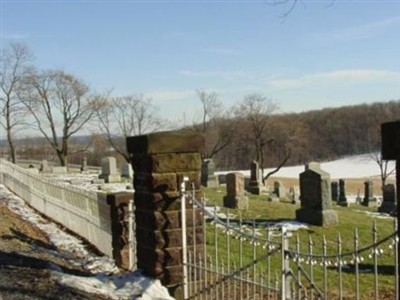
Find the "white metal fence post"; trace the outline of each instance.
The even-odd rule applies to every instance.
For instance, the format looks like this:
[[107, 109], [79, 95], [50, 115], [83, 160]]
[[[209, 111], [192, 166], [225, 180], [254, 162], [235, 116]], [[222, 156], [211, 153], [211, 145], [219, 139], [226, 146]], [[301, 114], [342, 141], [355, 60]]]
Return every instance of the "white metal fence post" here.
[[188, 299], [189, 298], [188, 291], [188, 266], [187, 261], [188, 263], [187, 254], [187, 243], [186, 216], [186, 205], [185, 184], [188, 180], [188, 177], [183, 177], [182, 180], [180, 188], [181, 194], [181, 213], [182, 235], [182, 252], [183, 274], [183, 293], [184, 299]]
[[133, 271], [133, 253], [134, 249], [133, 244], [133, 216], [134, 218], [133, 209], [133, 199], [131, 199], [129, 200], [128, 209], [128, 233], [129, 237], [128, 238], [129, 242], [128, 240], [129, 262], [129, 270]]
[[287, 229], [282, 226], [281, 229], [281, 236], [282, 234], [281, 243], [281, 260], [282, 265], [281, 282], [281, 300], [287, 300], [291, 299], [291, 285], [290, 272], [289, 257], [286, 257], [289, 247], [288, 234]]

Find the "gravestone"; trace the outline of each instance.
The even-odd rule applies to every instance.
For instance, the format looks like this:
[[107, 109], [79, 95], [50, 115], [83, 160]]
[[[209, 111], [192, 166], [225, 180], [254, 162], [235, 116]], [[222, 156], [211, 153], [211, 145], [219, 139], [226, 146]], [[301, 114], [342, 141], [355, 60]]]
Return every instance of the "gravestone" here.
[[330, 226], [338, 223], [338, 217], [336, 212], [332, 208], [331, 192], [330, 175], [326, 172], [320, 169], [313, 168], [309, 168], [300, 174], [300, 194], [301, 208], [296, 211], [296, 220], [310, 224], [320, 226]]
[[41, 164], [40, 165], [40, 169], [39, 167], [40, 172], [44, 173], [48, 173], [52, 172], [52, 168], [49, 165], [47, 160], [42, 160]]
[[356, 199], [356, 203], [361, 205], [363, 200], [360, 195], [360, 190], [358, 190], [357, 193]]
[[281, 181], [275, 181], [274, 184], [273, 193], [279, 198], [284, 197], [286, 193], [285, 187], [283, 185]]
[[106, 157], [102, 159], [101, 163], [102, 167], [101, 174], [99, 175], [99, 179], [104, 179], [106, 183], [114, 183], [119, 182], [121, 181], [121, 177], [117, 169], [116, 161], [115, 157]]
[[223, 199], [224, 207], [231, 208], [248, 209], [248, 198], [245, 194], [244, 185], [244, 178], [243, 174], [239, 173], [228, 173], [226, 176], [226, 187], [227, 195]]
[[131, 164], [127, 163], [128, 162], [123, 162], [121, 169], [121, 177], [127, 178], [129, 179], [133, 179], [133, 170]]
[[333, 201], [337, 202], [339, 198], [339, 186], [337, 181], [333, 181], [332, 183], [331, 181], [331, 187], [332, 201]]
[[87, 158], [85, 157], [83, 157], [80, 171], [82, 172], [86, 172], [88, 171]]
[[205, 159], [202, 161], [201, 170], [201, 182], [202, 186], [207, 187], [218, 187], [219, 185], [218, 178], [219, 177], [214, 174], [215, 172], [215, 164], [212, 159]]
[[259, 195], [261, 194], [260, 179], [260, 171], [258, 162], [254, 160], [251, 164], [250, 167], [250, 179], [247, 185], [246, 184], [247, 190], [247, 191], [251, 193], [252, 194]]
[[369, 180], [364, 182], [364, 197], [362, 203], [363, 206], [371, 207], [375, 207], [377, 206], [377, 202], [375, 198], [373, 196], [373, 182]]
[[292, 204], [296, 204], [299, 203], [299, 198], [295, 188], [292, 185], [289, 189], [289, 200], [290, 200]]
[[378, 209], [379, 212], [394, 214], [396, 211], [396, 204], [395, 200], [396, 198], [396, 194], [395, 185], [393, 184], [387, 184], [384, 186], [383, 193], [383, 201], [381, 205]]
[[348, 204], [345, 189], [345, 181], [342, 179], [340, 179], [339, 182], [339, 198], [337, 204], [341, 206], [345, 206], [346, 207], [350, 205]]

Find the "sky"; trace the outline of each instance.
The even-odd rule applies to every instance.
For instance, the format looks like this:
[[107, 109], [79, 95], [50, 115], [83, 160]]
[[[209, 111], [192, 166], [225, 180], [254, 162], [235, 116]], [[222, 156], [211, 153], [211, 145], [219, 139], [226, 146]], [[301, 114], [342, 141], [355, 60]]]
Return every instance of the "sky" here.
[[201, 105], [195, 91], [201, 89], [216, 92], [225, 107], [230, 108], [250, 93], [260, 93], [276, 104], [281, 113], [298, 112], [323, 108], [400, 99], [400, 0], [385, 1], [329, 0], [299, 1], [286, 18], [281, 17], [291, 8], [291, 3], [281, 4], [271, 1], [176, 0], [172, 1], [95, 1], [36, 1], [0, 0], [1, 17], [0, 40], [2, 49], [15, 42], [26, 43], [35, 55], [35, 66], [45, 69], [61, 69], [82, 79], [95, 91], [100, 93], [111, 90], [114, 97], [141, 93], [152, 99], [161, 116], [177, 120], [193, 118]]

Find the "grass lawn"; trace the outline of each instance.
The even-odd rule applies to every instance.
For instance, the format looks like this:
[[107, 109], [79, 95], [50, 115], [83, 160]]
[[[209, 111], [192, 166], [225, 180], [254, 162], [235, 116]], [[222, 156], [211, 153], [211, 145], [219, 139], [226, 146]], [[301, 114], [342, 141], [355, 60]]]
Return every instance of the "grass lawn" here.
[[[342, 207], [334, 205], [333, 209], [338, 212], [339, 224], [329, 227], [310, 226], [306, 229], [301, 229], [293, 233], [289, 238], [289, 249], [294, 250], [298, 247], [302, 253], [308, 254], [311, 240], [313, 254], [323, 254], [323, 239], [325, 238], [327, 255], [335, 256], [338, 252], [338, 238], [342, 240], [340, 244], [342, 253], [354, 253], [354, 235], [357, 227], [358, 233], [358, 249], [373, 245], [373, 223], [376, 227], [377, 241], [388, 236], [394, 231], [394, 218], [380, 218], [366, 213], [376, 211], [376, 208], [370, 208], [355, 204], [348, 207]], [[249, 209], [245, 211], [222, 209], [223, 212], [233, 214], [232, 223], [238, 222], [239, 216], [245, 224], [261, 221], [276, 222], [286, 220], [295, 220], [295, 212], [299, 205], [294, 205], [289, 202], [268, 202], [265, 196], [248, 195], [249, 199]], [[218, 261], [228, 265], [230, 260], [231, 268], [240, 264], [240, 242], [232, 236], [228, 236], [222, 228], [216, 228], [211, 223], [207, 223], [207, 250], [212, 260], [216, 257], [215, 242], [218, 242]], [[378, 258], [378, 273], [379, 299], [393, 299], [395, 277], [394, 272], [394, 250], [389, 247], [393, 239], [391, 239], [378, 247], [384, 251]], [[374, 286], [373, 257], [369, 258], [372, 248], [362, 253], [363, 260], [360, 264], [360, 288], [362, 299], [369, 299], [374, 297]], [[344, 297], [350, 299], [354, 298], [356, 286], [356, 277], [353, 264], [351, 264], [352, 254], [343, 258], [342, 281], [344, 292]], [[256, 272], [267, 272], [271, 275], [269, 281], [274, 282], [276, 277], [280, 281], [281, 259], [280, 254], [274, 254], [270, 259], [266, 259], [256, 264]], [[324, 285], [323, 259], [315, 259], [313, 266], [305, 262], [309, 258], [305, 255], [301, 264], [308, 274], [312, 271], [316, 285], [322, 290]], [[338, 268], [333, 264], [338, 261], [336, 257], [331, 257], [328, 269], [328, 292], [332, 297], [339, 294], [339, 276]], [[254, 247], [248, 240], [242, 244], [242, 265], [252, 262], [255, 253], [258, 259], [267, 252], [262, 246]], [[203, 191], [208, 203], [222, 207], [223, 196], [225, 195], [225, 186], [216, 188], [204, 188]], [[296, 275], [297, 273], [296, 261], [291, 260], [290, 267]], [[271, 239], [279, 243], [281, 238], [278, 230]], [[266, 236], [267, 229], [259, 228], [257, 232]], [[227, 254], [227, 243], [230, 247]], [[213, 236], [217, 231], [217, 239]], [[298, 246], [296, 240], [300, 240]], [[250, 234], [252, 229], [248, 229]]]

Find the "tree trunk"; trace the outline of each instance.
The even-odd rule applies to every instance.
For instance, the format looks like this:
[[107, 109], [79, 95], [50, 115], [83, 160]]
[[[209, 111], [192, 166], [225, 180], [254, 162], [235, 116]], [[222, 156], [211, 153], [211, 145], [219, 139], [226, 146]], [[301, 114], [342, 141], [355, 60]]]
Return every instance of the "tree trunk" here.
[[57, 150], [57, 156], [59, 160], [61, 166], [66, 166], [67, 162], [67, 157], [63, 151], [61, 151]]
[[11, 130], [9, 127], [7, 130], [7, 138], [9, 146], [10, 155], [11, 159], [11, 162], [15, 164], [16, 162], [16, 151], [15, 146], [13, 142], [11, 131]]

